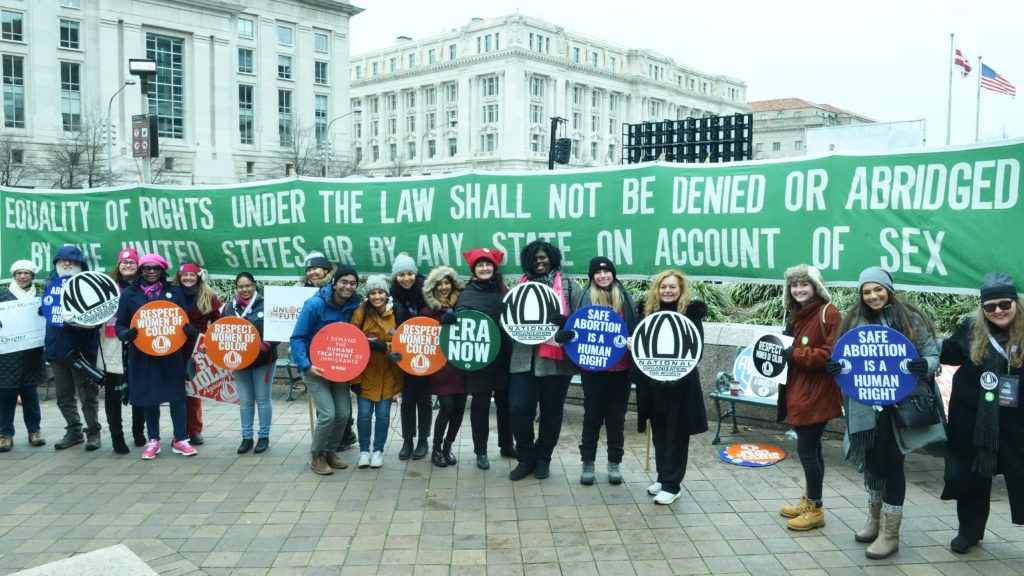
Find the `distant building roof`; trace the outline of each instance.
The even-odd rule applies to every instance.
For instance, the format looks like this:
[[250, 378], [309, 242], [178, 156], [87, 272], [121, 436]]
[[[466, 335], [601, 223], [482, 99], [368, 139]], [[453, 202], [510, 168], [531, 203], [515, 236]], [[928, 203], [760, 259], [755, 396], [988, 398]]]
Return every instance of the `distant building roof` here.
[[749, 102], [752, 114], [763, 112], [810, 108], [817, 108], [835, 114], [855, 117], [870, 122], [876, 122], [872, 118], [853, 112], [827, 104], [821, 104], [815, 103], [799, 98], [782, 98], [776, 99], [753, 101]]

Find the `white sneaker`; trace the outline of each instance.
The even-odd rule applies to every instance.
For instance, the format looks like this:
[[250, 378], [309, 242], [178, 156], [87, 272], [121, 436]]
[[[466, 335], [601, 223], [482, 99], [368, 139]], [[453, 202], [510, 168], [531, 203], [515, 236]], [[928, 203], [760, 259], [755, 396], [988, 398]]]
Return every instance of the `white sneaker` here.
[[647, 489], [648, 494], [654, 496], [661, 492], [662, 484], [659, 482], [653, 482]]
[[675, 494], [668, 492], [664, 491], [660, 491], [654, 498], [654, 503], [662, 505], [668, 505], [672, 503], [681, 496], [681, 491]]
[[370, 452], [360, 452], [357, 464], [357, 468], [363, 469], [367, 468], [370, 464]]
[[369, 465], [373, 468], [381, 468], [383, 465], [383, 456], [382, 451], [374, 451], [372, 454]]

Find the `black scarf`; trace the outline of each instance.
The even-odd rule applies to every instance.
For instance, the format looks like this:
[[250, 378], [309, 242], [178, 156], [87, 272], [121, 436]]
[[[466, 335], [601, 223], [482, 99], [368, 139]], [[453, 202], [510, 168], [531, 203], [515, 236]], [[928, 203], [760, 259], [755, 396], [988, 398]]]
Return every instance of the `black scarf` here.
[[[972, 467], [973, 472], [990, 477], [996, 474], [998, 465], [999, 427], [999, 415], [998, 386], [995, 390], [989, 391], [979, 386], [979, 396], [973, 436], [973, 444], [976, 448], [976, 455]], [[1008, 370], [1008, 360], [1004, 360], [1000, 354], [990, 344], [989, 351], [984, 362], [984, 370], [998, 374]], [[1008, 335], [1005, 331], [993, 332], [992, 337], [1004, 347], [1008, 341]], [[985, 396], [990, 393], [995, 394], [995, 399], [988, 401]]]

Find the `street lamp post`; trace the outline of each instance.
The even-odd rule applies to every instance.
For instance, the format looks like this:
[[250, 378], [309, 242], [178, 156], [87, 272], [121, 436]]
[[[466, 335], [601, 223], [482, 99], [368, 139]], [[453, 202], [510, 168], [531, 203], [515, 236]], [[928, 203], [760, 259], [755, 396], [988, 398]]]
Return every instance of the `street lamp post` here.
[[[425, 131], [421, 137], [419, 154], [420, 162], [420, 174], [424, 176], [424, 156], [425, 148], [424, 144], [426, 136], [436, 129], [436, 127], [430, 127]], [[450, 127], [454, 128], [457, 124], [457, 120], [449, 120]]]
[[322, 177], [329, 177], [328, 164], [328, 146], [330, 130], [335, 121], [339, 120], [353, 114], [361, 113], [361, 108], [354, 108], [348, 112], [332, 119], [328, 124], [324, 132], [321, 144], [322, 154]]
[[106, 128], [107, 126], [107, 162], [108, 174], [112, 174], [112, 122], [111, 109], [114, 98], [128, 86], [136, 84], [134, 79], [131, 78], [123, 80], [123, 85], [112, 95], [108, 103]]

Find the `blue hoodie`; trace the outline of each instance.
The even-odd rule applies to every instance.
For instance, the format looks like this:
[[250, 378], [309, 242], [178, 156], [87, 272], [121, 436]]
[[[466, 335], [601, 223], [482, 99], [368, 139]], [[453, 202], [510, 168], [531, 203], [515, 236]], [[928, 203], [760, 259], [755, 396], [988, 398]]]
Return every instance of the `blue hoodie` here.
[[[66, 324], [62, 327], [55, 327], [47, 322], [45, 336], [44, 351], [46, 360], [52, 362], [61, 361], [71, 352], [76, 349], [80, 350], [89, 362], [95, 363], [98, 350], [98, 330], [94, 328], [83, 328], [71, 326]], [[60, 260], [70, 260], [79, 262], [82, 266], [82, 271], [88, 271], [89, 267], [80, 249], [72, 245], [65, 245], [58, 250], [52, 260], [54, 267], [49, 276], [50, 281], [56, 280], [58, 276], [55, 264]]]
[[304, 304], [290, 339], [292, 361], [299, 368], [300, 372], [304, 372], [312, 366], [309, 357], [309, 346], [316, 333], [326, 325], [337, 322], [350, 322], [354, 311], [362, 304], [362, 297], [358, 294], [354, 294], [343, 306], [339, 306], [333, 299], [333, 283], [322, 287], [311, 297]]

